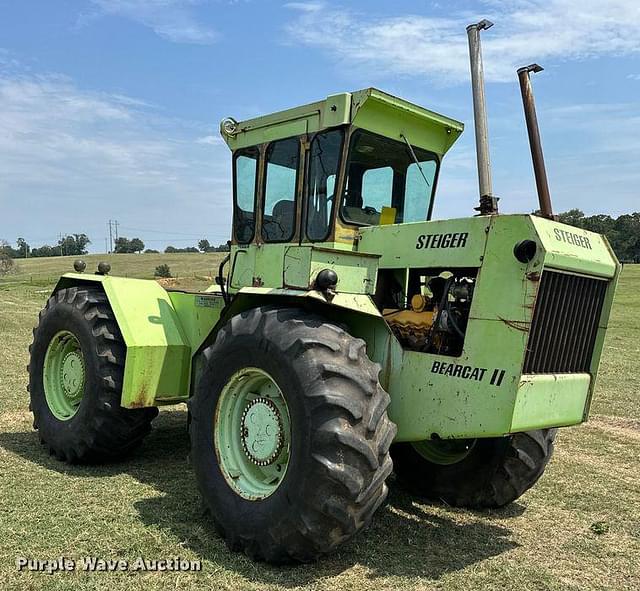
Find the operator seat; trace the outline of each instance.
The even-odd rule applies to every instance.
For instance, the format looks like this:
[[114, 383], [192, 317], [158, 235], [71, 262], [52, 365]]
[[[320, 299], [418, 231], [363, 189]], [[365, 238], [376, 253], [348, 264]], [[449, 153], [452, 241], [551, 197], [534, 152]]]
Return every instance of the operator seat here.
[[274, 206], [272, 211], [271, 222], [268, 229], [269, 236], [271, 240], [278, 241], [286, 240], [290, 239], [293, 234], [293, 230], [295, 221], [295, 202], [292, 200], [279, 200]]

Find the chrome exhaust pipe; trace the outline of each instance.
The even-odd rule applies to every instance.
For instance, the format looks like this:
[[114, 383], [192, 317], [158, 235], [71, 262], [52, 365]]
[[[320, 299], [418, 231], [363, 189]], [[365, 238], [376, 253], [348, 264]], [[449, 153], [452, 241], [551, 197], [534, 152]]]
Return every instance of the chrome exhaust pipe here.
[[469, 25], [467, 29], [469, 48], [474, 114], [476, 149], [480, 199], [479, 207], [475, 208], [482, 215], [498, 214], [497, 199], [493, 194], [492, 187], [491, 170], [488, 137], [488, 131], [484, 82], [482, 52], [479, 32], [494, 26], [491, 21], [484, 19], [477, 23]]
[[553, 213], [540, 135], [532, 87], [530, 77], [531, 72], [536, 73], [544, 70], [538, 63], [517, 69], [520, 86], [529, 141], [541, 215], [546, 218], [555, 219]]

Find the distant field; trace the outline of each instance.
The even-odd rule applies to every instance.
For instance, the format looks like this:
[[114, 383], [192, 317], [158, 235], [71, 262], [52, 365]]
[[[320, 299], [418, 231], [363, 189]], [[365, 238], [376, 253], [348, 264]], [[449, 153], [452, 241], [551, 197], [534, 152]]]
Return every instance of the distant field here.
[[[252, 590], [327, 589], [342, 591], [453, 589], [457, 590], [640, 589], [640, 266], [626, 266], [618, 290], [590, 423], [561, 431], [554, 459], [540, 482], [517, 502], [504, 510], [487, 512], [466, 511], [413, 499], [392, 481], [389, 503], [378, 513], [371, 528], [335, 554], [317, 564], [279, 569], [253, 563], [241, 555], [229, 552], [203, 516], [192, 473], [187, 462], [186, 414], [182, 406], [162, 411], [142, 449], [129, 461], [102, 467], [70, 467], [47, 456], [32, 429], [26, 389], [27, 350], [33, 324], [59, 273], [72, 270], [73, 257], [18, 261], [19, 272], [0, 280], [0, 589], [37, 590], [248, 589]], [[141, 555], [150, 558], [180, 557], [204, 561], [201, 573], [76, 573], [47, 575], [15, 572], [15, 556], [43, 558], [94, 556], [132, 560]], [[180, 286], [204, 290], [222, 257], [218, 254], [85, 256], [90, 272], [100, 259], [110, 261], [114, 274], [150, 279], [157, 264], [168, 263]]]
[[149, 279], [153, 278], [155, 269], [160, 264], [168, 264], [173, 276], [178, 278], [181, 283], [202, 284], [203, 288], [212, 281], [205, 278], [215, 276], [218, 266], [224, 255], [220, 253], [179, 253], [175, 254], [109, 254], [44, 258], [19, 259], [15, 261], [15, 271], [9, 275], [0, 278], [0, 286], [18, 282], [25, 282], [41, 284], [54, 284], [62, 273], [74, 272], [73, 264], [79, 257], [87, 263], [86, 272], [95, 272], [100, 261], [108, 262], [111, 266], [111, 273], [115, 275]]

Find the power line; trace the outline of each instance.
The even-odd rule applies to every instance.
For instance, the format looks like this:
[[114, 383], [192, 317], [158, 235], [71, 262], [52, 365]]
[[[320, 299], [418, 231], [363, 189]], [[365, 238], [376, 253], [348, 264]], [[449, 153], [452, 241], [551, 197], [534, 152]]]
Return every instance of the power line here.
[[134, 228], [126, 226], [120, 226], [124, 230], [129, 230], [138, 232], [153, 233], [157, 233], [162, 234], [168, 236], [176, 235], [181, 236], [186, 236], [196, 238], [201, 238], [202, 236], [211, 235], [211, 232], [193, 233], [187, 233], [176, 231], [167, 230], [147, 229]]

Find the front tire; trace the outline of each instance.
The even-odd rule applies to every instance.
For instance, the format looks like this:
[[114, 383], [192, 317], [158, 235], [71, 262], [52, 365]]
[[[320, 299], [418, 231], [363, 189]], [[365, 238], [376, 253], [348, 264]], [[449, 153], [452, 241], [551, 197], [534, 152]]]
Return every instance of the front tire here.
[[404, 443], [393, 445], [391, 452], [397, 477], [406, 487], [421, 496], [442, 501], [453, 506], [473, 508], [498, 508], [513, 502], [536, 483], [544, 471], [553, 453], [556, 429], [544, 429], [510, 435], [504, 437], [469, 440], [458, 446], [459, 460], [455, 455], [450, 442], [422, 442], [418, 444]]
[[126, 409], [120, 406], [126, 348], [107, 298], [100, 289], [72, 287], [60, 290], [50, 297], [40, 314], [30, 349], [29, 378], [30, 405], [34, 418], [34, 426], [39, 432], [41, 441], [57, 459], [71, 463], [91, 463], [122, 458], [137, 447], [150, 430], [150, 422], [158, 413], [157, 408]]
[[[338, 547], [367, 525], [387, 494], [386, 479], [393, 469], [388, 450], [396, 430], [385, 413], [390, 399], [378, 382], [379, 367], [367, 358], [364, 341], [352, 337], [342, 329], [300, 309], [257, 308], [234, 317], [219, 333], [214, 344], [204, 352], [206, 366], [190, 405], [192, 461], [200, 491], [217, 529], [230, 548], [243, 551], [253, 558], [275, 563], [314, 560]], [[258, 438], [255, 424], [263, 430]], [[236, 397], [239, 404], [228, 402]]]

